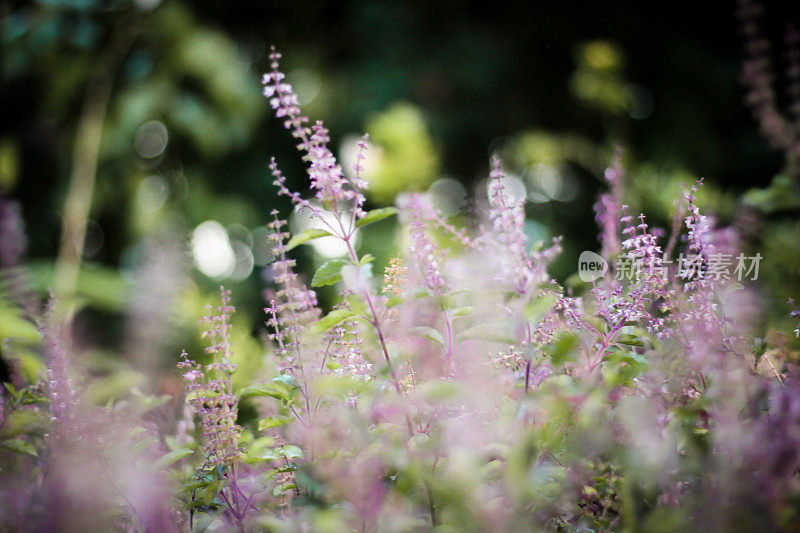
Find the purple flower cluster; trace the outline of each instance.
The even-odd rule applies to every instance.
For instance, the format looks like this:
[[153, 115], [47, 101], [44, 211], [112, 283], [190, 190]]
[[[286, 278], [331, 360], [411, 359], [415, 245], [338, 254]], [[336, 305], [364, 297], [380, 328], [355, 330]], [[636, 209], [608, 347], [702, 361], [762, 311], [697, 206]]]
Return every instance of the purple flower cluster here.
[[297, 148], [305, 150], [310, 132], [307, 126], [308, 118], [302, 114], [298, 101], [297, 95], [293, 92], [291, 85], [285, 82], [285, 74], [279, 70], [279, 63], [282, 56], [273, 46], [270, 54], [271, 72], [264, 74], [262, 82], [264, 86], [263, 94], [268, 99], [271, 106], [275, 111], [276, 118], [284, 118], [284, 127], [292, 132], [293, 136], [301, 141]]
[[612, 327], [612, 331], [616, 331], [628, 322], [633, 323], [644, 322], [648, 330], [662, 338], [672, 332], [669, 326], [670, 314], [674, 309], [674, 295], [671, 286], [667, 283], [664, 266], [662, 260], [663, 254], [656, 235], [650, 231], [644, 215], [640, 214], [636, 219], [626, 212], [627, 206], [622, 205], [621, 209], [625, 213], [619, 220], [623, 228], [621, 232], [624, 237], [621, 247], [630, 262], [630, 267], [640, 273], [629, 285], [624, 286], [615, 280], [606, 279], [603, 283], [593, 288], [592, 292], [601, 307], [600, 313]]
[[273, 281], [281, 288], [270, 299], [269, 306], [264, 310], [267, 314], [267, 326], [271, 330], [270, 337], [277, 345], [277, 352], [281, 361], [280, 370], [294, 372], [293, 369], [301, 365], [299, 340], [304, 327], [316, 319], [320, 313], [317, 304], [316, 294], [299, 281], [298, 275], [294, 272], [295, 260], [287, 258], [285, 241], [290, 234], [283, 230], [286, 225], [285, 221], [278, 219], [277, 211], [273, 211], [273, 221], [268, 224], [270, 231], [269, 239], [273, 247], [273, 252], [277, 258], [271, 265]]
[[414, 194], [400, 201], [404, 211], [410, 219], [410, 240], [408, 248], [408, 252], [413, 258], [424, 281], [424, 285], [434, 291], [441, 291], [446, 287], [447, 283], [442, 272], [441, 264], [444, 252], [433, 243], [426, 230], [426, 223], [432, 216], [432, 207], [426, 198], [419, 194]]
[[779, 95], [773, 86], [776, 75], [771, 53], [772, 46], [769, 39], [762, 34], [761, 21], [763, 14], [763, 6], [756, 0], [739, 0], [739, 14], [745, 39], [745, 48], [746, 56], [742, 69], [742, 81], [746, 88], [746, 101], [759, 125], [763, 135], [773, 147], [784, 151], [790, 172], [797, 173], [800, 169], [800, 140], [795, 122], [800, 115], [800, 52], [798, 45], [800, 38], [795, 27], [790, 22], [786, 28], [787, 63], [784, 76], [789, 81], [787, 89], [790, 108], [788, 116], [781, 110], [780, 102], [783, 95]]
[[242, 430], [236, 423], [238, 412], [238, 397], [234, 394], [231, 374], [236, 370], [236, 365], [231, 361], [230, 316], [236, 310], [230, 305], [230, 292], [221, 288], [222, 305], [218, 306], [214, 313], [212, 307], [208, 306], [209, 315], [202, 319], [205, 328], [203, 336], [208, 338], [210, 344], [205, 350], [213, 359], [211, 363], [202, 365], [190, 359], [185, 351], [181, 354], [183, 360], [178, 363], [178, 368], [182, 369], [188, 395], [187, 399], [200, 419], [202, 430], [204, 452], [206, 459], [210, 464], [225, 465], [236, 463], [240, 455], [238, 441]]
[[[328, 147], [330, 139], [328, 131], [320, 120], [308, 128], [308, 118], [301, 113], [297, 97], [290, 84], [284, 82], [285, 76], [279, 69], [281, 54], [273, 50], [270, 56], [272, 71], [263, 76], [264, 92], [275, 112], [276, 117], [285, 118], [284, 125], [300, 142], [296, 148], [304, 152], [304, 159], [307, 163], [311, 189], [315, 191], [316, 198], [338, 215], [344, 207], [349, 207], [356, 218], [364, 217], [363, 205], [365, 201], [363, 190], [367, 188], [367, 183], [361, 176], [366, 148], [366, 138], [360, 142], [355, 167], [355, 178], [348, 180], [335, 157]], [[313, 214], [318, 214], [318, 209], [285, 187], [285, 180], [280, 173], [273, 158], [270, 165], [276, 184], [279, 188], [279, 194], [290, 197], [295, 205], [309, 210]], [[349, 232], [342, 226], [338, 233], [334, 227], [333, 232], [345, 236]]]
[[333, 352], [334, 359], [339, 366], [333, 370], [335, 374], [345, 375], [350, 376], [363, 381], [370, 381], [372, 378], [372, 369], [373, 365], [365, 360], [361, 348], [363, 341], [360, 337], [357, 321], [350, 321], [334, 328], [332, 332], [333, 343], [334, 347]]
[[711, 222], [708, 217], [701, 215], [697, 205], [696, 194], [703, 182], [700, 178], [684, 195], [686, 210], [685, 224], [687, 231], [686, 238], [690, 255], [695, 259], [691, 262], [684, 264], [678, 275], [684, 279], [683, 291], [688, 294], [688, 300], [681, 316], [684, 325], [689, 328], [698, 328], [707, 335], [713, 331], [723, 332], [723, 322], [720, 316], [719, 305], [715, 300], [718, 287], [722, 280], [718, 280], [711, 276], [697, 275], [708, 265], [708, 258], [715, 248], [711, 240]]
[[601, 255], [607, 258], [614, 256], [622, 250], [619, 240], [619, 213], [621, 209], [621, 189], [623, 176], [622, 159], [622, 151], [618, 148], [614, 153], [612, 164], [605, 170], [605, 178], [610, 187], [609, 191], [601, 194], [594, 206], [597, 222], [600, 229]]
[[510, 279], [514, 290], [520, 293], [525, 293], [531, 289], [531, 284], [541, 283], [546, 275], [541, 265], [535, 265], [527, 252], [527, 237], [524, 230], [525, 218], [524, 201], [511, 199], [506, 192], [503, 182], [504, 176], [499, 158], [493, 156], [489, 187], [489, 209], [488, 216], [490, 227], [485, 229], [482, 241], [487, 252], [495, 254], [502, 260], [502, 279]]

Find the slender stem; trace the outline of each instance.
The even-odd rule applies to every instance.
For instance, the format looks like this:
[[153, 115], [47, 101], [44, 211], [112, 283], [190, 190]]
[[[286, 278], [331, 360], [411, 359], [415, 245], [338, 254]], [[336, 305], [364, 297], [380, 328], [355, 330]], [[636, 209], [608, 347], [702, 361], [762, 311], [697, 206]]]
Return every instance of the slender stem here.
[[[97, 73], [90, 81], [85, 94], [83, 105], [77, 128], [68, 188], [65, 203], [60, 246], [55, 265], [54, 290], [56, 297], [63, 300], [75, 294], [97, 175], [104, 122], [112, 91], [114, 72], [130, 48], [139, 31], [138, 17], [134, 15], [127, 18], [115, 32], [115, 38], [98, 61]], [[67, 318], [66, 312], [62, 318]]]
[[[376, 331], [386, 363], [396, 391], [400, 396], [404, 395], [390, 358], [380, 318], [376, 310], [368, 289], [364, 287], [363, 296], [370, 310], [372, 318], [371, 322]], [[343, 240], [346, 244], [352, 260], [357, 264], [359, 259], [350, 241], [349, 236]], [[410, 437], [414, 435], [414, 431], [412, 422], [407, 412], [404, 412], [405, 418]]]
[[134, 516], [140, 527], [145, 528], [146, 526], [138, 510], [125, 494], [109, 471], [109, 467], [107, 462], [103, 456], [98, 452], [96, 455], [98, 462], [102, 467], [101, 469], [116, 491], [119, 494]]
[[[532, 361], [531, 356], [529, 352], [526, 358], [525, 383], [525, 393], [528, 394], [530, 387], [530, 377], [532, 365]], [[532, 333], [531, 329], [530, 322], [526, 322], [526, 326], [528, 346], [532, 346]]]
[[[454, 374], [453, 347], [452, 317], [448, 313], [444, 303], [442, 303], [442, 310], [447, 332], [447, 338], [445, 350], [445, 354], [448, 362], [448, 373], [452, 377]], [[442, 296], [441, 292], [438, 288], [434, 288], [435, 294], [442, 301]]]
[[425, 485], [427, 500], [428, 498], [429, 513], [431, 521], [431, 526], [435, 528], [439, 525], [438, 522], [436, 511], [430, 487], [426, 481]]
[[55, 294], [60, 298], [70, 298], [74, 293], [76, 288], [96, 178], [104, 118], [111, 91], [110, 80], [103, 76], [91, 83], [87, 90], [82, 113], [79, 121], [73, 155], [70, 181], [66, 199], [60, 249], [57, 258], [54, 284]]
[[608, 348], [618, 332], [624, 324], [624, 317], [613, 328], [604, 339], [594, 361], [590, 365], [588, 372], [590, 375], [597, 367], [601, 362], [607, 348]]

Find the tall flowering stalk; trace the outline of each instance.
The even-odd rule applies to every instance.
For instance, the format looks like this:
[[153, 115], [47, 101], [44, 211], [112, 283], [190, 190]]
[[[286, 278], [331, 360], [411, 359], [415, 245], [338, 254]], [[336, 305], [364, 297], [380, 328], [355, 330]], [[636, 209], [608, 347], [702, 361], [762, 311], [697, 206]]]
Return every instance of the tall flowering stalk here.
[[787, 23], [786, 36], [787, 63], [785, 70], [785, 77], [788, 81], [787, 94], [789, 101], [789, 112], [785, 113], [779, 104], [781, 97], [773, 86], [777, 77], [771, 54], [772, 46], [769, 39], [764, 36], [761, 28], [764, 6], [756, 0], [739, 0], [739, 13], [745, 48], [745, 57], [742, 68], [742, 82], [746, 89], [745, 103], [750, 107], [763, 135], [769, 142], [771, 146], [784, 152], [788, 171], [796, 176], [800, 170], [800, 138], [798, 134], [797, 122], [800, 115], [800, 50], [798, 46], [800, 38], [796, 29], [791, 23]]
[[[621, 243], [634, 271], [635, 281], [629, 288], [627, 300], [624, 309], [617, 308], [610, 316], [633, 322], [643, 319], [647, 321], [648, 330], [662, 337], [669, 333], [666, 320], [657, 315], [669, 313], [673, 297], [667, 279], [667, 271], [662, 261], [662, 250], [655, 235], [651, 232], [643, 214], [638, 217], [639, 223], [634, 226], [632, 217], [626, 214], [620, 220], [625, 226], [623, 233], [627, 238]], [[655, 303], [655, 309], [650, 306], [651, 302]]]
[[[696, 194], [703, 182], [700, 178], [684, 195], [686, 210], [685, 225], [687, 232], [687, 256], [678, 273], [683, 283], [683, 289], [686, 299], [680, 318], [686, 336], [696, 339], [695, 344], [718, 342], [728, 351], [733, 351], [734, 338], [729, 331], [729, 324], [723, 315], [717, 300], [719, 292], [724, 284], [724, 279], [718, 278], [709, 271], [709, 260], [716, 250], [712, 239], [710, 219], [702, 214], [697, 204]], [[690, 334], [695, 331], [700, 334]]]
[[608, 192], [602, 193], [593, 207], [596, 214], [596, 220], [600, 228], [601, 256], [608, 258], [616, 256], [621, 250], [621, 246], [619, 238], [619, 215], [621, 208], [621, 200], [623, 172], [622, 161], [622, 152], [619, 147], [615, 150], [611, 164], [605, 171], [604, 177], [609, 186]]
[[[384, 275], [384, 285], [381, 293], [389, 295], [389, 298], [399, 298], [405, 286], [407, 280], [408, 270], [402, 259], [398, 257], [394, 257], [390, 261], [389, 265], [385, 268]], [[391, 321], [396, 322], [400, 316], [396, 309], [389, 309], [386, 314]]]
[[431, 207], [422, 195], [414, 194], [409, 199], [405, 207], [409, 214], [410, 236], [408, 250], [421, 276], [422, 285], [440, 296], [447, 286], [447, 282], [443, 274], [441, 264], [445, 257], [444, 251], [434, 244], [426, 230], [426, 222], [430, 217]]
[[55, 439], [68, 442], [80, 434], [82, 420], [80, 414], [81, 399], [71, 366], [62, 330], [55, 316], [55, 304], [52, 299], [47, 306], [45, 314], [40, 323], [39, 330], [42, 336], [48, 363], [45, 372], [46, 382], [46, 389], [50, 398], [50, 405], [51, 421], [55, 423]]
[[492, 158], [489, 188], [489, 210], [488, 215], [490, 227], [484, 229], [483, 244], [488, 253], [496, 254], [502, 261], [501, 277], [510, 280], [514, 291], [523, 294], [529, 291], [544, 280], [546, 275], [542, 264], [535, 264], [527, 249], [527, 238], [524, 231], [525, 214], [523, 200], [511, 198], [506, 192], [503, 182], [505, 175], [502, 170], [499, 157]]
[[273, 221], [268, 224], [273, 252], [278, 258], [272, 264], [273, 280], [280, 288], [271, 301], [267, 312], [269, 316], [268, 326], [273, 330], [272, 337], [277, 343], [282, 366], [280, 370], [286, 370], [293, 374], [296, 370], [302, 373], [302, 360], [300, 338], [305, 327], [318, 318], [320, 313], [317, 304], [316, 294], [299, 281], [299, 277], [294, 271], [296, 264], [295, 260], [286, 257], [286, 241], [290, 234], [282, 229], [287, 225], [285, 221], [278, 218], [278, 211], [272, 211]]
[[239, 444], [242, 429], [237, 423], [239, 398], [233, 391], [232, 375], [238, 367], [232, 361], [230, 330], [230, 317], [236, 310], [230, 303], [231, 293], [220, 286], [221, 304], [215, 308], [207, 306], [208, 315], [201, 319], [204, 328], [203, 337], [208, 339], [209, 345], [204, 351], [213, 358], [210, 363], [203, 365], [191, 360], [185, 351], [181, 353], [182, 360], [176, 365], [182, 370], [188, 394], [187, 399], [199, 419], [202, 436], [203, 464], [200, 470], [201, 477], [209, 469], [214, 469], [224, 482], [218, 493], [230, 518], [240, 529], [250, 509], [252, 496], [245, 494], [239, 484], [239, 472], [242, 453]]
[[188, 400], [201, 420], [204, 453], [210, 463], [217, 465], [230, 465], [236, 462], [239, 455], [238, 440], [241, 429], [236, 423], [238, 412], [238, 399], [233, 390], [232, 374], [238, 367], [231, 361], [230, 316], [236, 309], [230, 305], [230, 291], [220, 288], [222, 304], [214, 310], [211, 306], [207, 307], [208, 315], [201, 320], [204, 326], [203, 336], [209, 340], [209, 345], [204, 351], [213, 357], [211, 364], [201, 365], [190, 360], [185, 351], [181, 354], [183, 360], [177, 365], [186, 371], [183, 376], [187, 383]]
[[[42, 412], [39, 403], [47, 401], [46, 431], [37, 461], [41, 471], [35, 482], [41, 485], [30, 507], [24, 529], [45, 530], [55, 524], [66, 530], [106, 530], [114, 525], [124, 524], [129, 530], [152, 531], [173, 531], [177, 529], [168, 507], [166, 486], [160, 472], [152, 469], [157, 450], [152, 438], [152, 427], [135, 426], [143, 423], [136, 412], [122, 402], [112, 408], [94, 406], [87, 396], [87, 381], [80, 371], [80, 366], [68, 344], [65, 331], [55, 316], [55, 303], [51, 300], [39, 322], [46, 364], [41, 382], [26, 390], [28, 401], [35, 407], [31, 413]], [[129, 446], [134, 433], [139, 430], [139, 447]], [[13, 529], [23, 529], [21, 523]], [[21, 506], [17, 512], [26, 511]]]
[[[367, 147], [366, 137], [361, 141], [352, 178], [347, 178], [337, 160], [328, 147], [329, 137], [327, 129], [319, 121], [309, 128], [309, 119], [302, 114], [291, 85], [285, 82], [285, 75], [279, 70], [281, 55], [273, 49], [270, 56], [272, 70], [263, 77], [264, 93], [278, 118], [284, 118], [284, 126], [300, 141], [297, 146], [308, 165], [307, 170], [311, 188], [322, 207], [318, 207], [286, 187], [285, 179], [273, 158], [270, 166], [279, 194], [288, 197], [297, 208], [305, 211], [325, 226], [324, 233], [315, 236], [330, 235], [344, 241], [352, 265], [360, 266], [361, 260], [354, 247], [355, 233], [360, 220], [368, 216], [363, 208], [367, 183], [363, 176], [363, 161]], [[384, 331], [384, 315], [370, 289], [362, 284], [359, 291], [367, 306], [367, 320], [376, 332], [383, 356], [396, 392], [402, 395], [402, 388], [390, 356]], [[283, 320], [280, 316], [281, 310], [273, 305], [270, 312], [272, 321], [276, 323]], [[410, 420], [406, 416], [407, 426], [413, 435]], [[323, 208], [330, 215], [324, 217]]]
[[28, 277], [22, 265], [22, 261], [27, 247], [27, 239], [20, 205], [16, 202], [5, 198], [0, 193], [0, 290], [7, 292], [11, 299], [17, 303], [28, 319], [33, 319], [40, 314], [39, 306], [29, 287]]
[[300, 342], [304, 329], [320, 316], [315, 293], [302, 284], [294, 271], [295, 261], [286, 257], [286, 241], [290, 234], [283, 230], [287, 222], [278, 218], [278, 211], [272, 211], [273, 219], [268, 226], [271, 232], [269, 237], [276, 260], [272, 265], [273, 280], [280, 288], [269, 301], [269, 306], [264, 310], [267, 314], [267, 325], [270, 331], [269, 336], [276, 344], [276, 353], [279, 358], [278, 370], [292, 377], [299, 386], [304, 402], [303, 412], [299, 412], [295, 407], [291, 408], [300, 422], [308, 426], [312, 415], [310, 386], [308, 372], [314, 372], [313, 361], [307, 360], [311, 354], [304, 354], [304, 348]]

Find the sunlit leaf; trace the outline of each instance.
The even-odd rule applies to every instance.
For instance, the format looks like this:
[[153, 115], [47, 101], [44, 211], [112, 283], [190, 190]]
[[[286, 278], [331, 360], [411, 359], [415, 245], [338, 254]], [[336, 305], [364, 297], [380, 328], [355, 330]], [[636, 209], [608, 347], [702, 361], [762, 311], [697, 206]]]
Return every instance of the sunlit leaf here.
[[318, 238], [333, 235], [328, 231], [323, 229], [313, 228], [305, 230], [298, 234], [291, 237], [286, 246], [286, 251], [289, 251], [304, 243]]
[[298, 447], [293, 445], [284, 445], [277, 449], [277, 452], [282, 455], [289, 458], [302, 458], [303, 454], [302, 450]]
[[33, 445], [26, 441], [19, 439], [12, 439], [0, 441], [0, 447], [16, 452], [26, 454], [34, 457], [38, 457], [38, 453]]
[[386, 208], [381, 208], [370, 211], [362, 218], [357, 221], [356, 226], [358, 227], [362, 227], [387, 218], [398, 213], [398, 209], [394, 207], [384, 207]]
[[317, 269], [312, 279], [311, 286], [314, 287], [319, 287], [333, 284], [337, 282], [341, 279], [341, 269], [350, 262], [339, 259], [333, 259], [326, 262]]
[[339, 309], [330, 312], [329, 314], [322, 318], [313, 325], [314, 330], [321, 333], [328, 330], [347, 319], [354, 316], [354, 312], [349, 309]]
[[154, 463], [154, 467], [156, 470], [164, 468], [173, 464], [185, 457], [192, 454], [193, 450], [186, 448], [180, 448], [167, 453], [162, 456]]
[[424, 326], [419, 326], [411, 329], [411, 331], [430, 340], [437, 342], [441, 346], [445, 346], [445, 341], [441, 333], [435, 329], [430, 327]]
[[465, 316], [470, 315], [474, 311], [474, 307], [466, 306], [455, 308], [449, 311], [449, 315], [453, 318]]
[[294, 419], [293, 417], [281, 415], [273, 415], [260, 420], [258, 426], [258, 431], [263, 431], [266, 429], [282, 426], [292, 422]]

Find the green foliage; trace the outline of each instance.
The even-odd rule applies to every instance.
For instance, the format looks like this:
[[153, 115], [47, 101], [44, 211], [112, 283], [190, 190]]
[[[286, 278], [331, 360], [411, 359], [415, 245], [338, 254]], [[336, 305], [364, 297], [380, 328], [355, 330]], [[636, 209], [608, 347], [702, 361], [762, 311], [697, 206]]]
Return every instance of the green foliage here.
[[314, 326], [316, 332], [321, 333], [329, 330], [338, 324], [356, 315], [351, 309], [344, 308], [334, 310], [329, 313], [316, 322]]
[[344, 266], [349, 264], [349, 262], [341, 259], [333, 259], [328, 261], [327, 261], [316, 270], [312, 279], [311, 284], [312, 287], [318, 287], [335, 284], [337, 282], [341, 280], [341, 271]]
[[365, 216], [359, 219], [356, 223], [356, 227], [362, 227], [380, 221], [398, 213], [398, 209], [394, 207], [378, 208], [368, 212], [367, 212]]
[[185, 448], [181, 448], [176, 450], [171, 451], [159, 458], [156, 462], [154, 466], [157, 470], [158, 469], [166, 468], [180, 460], [194, 453], [194, 451], [190, 449]]
[[286, 251], [289, 251], [304, 243], [314, 239], [326, 236], [331, 236], [330, 232], [326, 230], [314, 228], [309, 228], [293, 236], [288, 242], [286, 246]]
[[242, 389], [240, 393], [240, 398], [244, 399], [258, 397], [271, 397], [276, 399], [285, 405], [290, 405], [294, 402], [298, 392], [298, 386], [292, 377], [286, 374], [279, 374], [273, 378], [271, 382], [264, 384], [255, 385]]
[[429, 131], [423, 114], [419, 108], [408, 102], [394, 104], [369, 120], [365, 130], [369, 132], [371, 141], [380, 147], [380, 157], [376, 163], [376, 167], [369, 177], [370, 181], [369, 194], [377, 202], [384, 204], [390, 203], [399, 192], [410, 190], [418, 190], [430, 184], [436, 176], [440, 163], [440, 157]]

